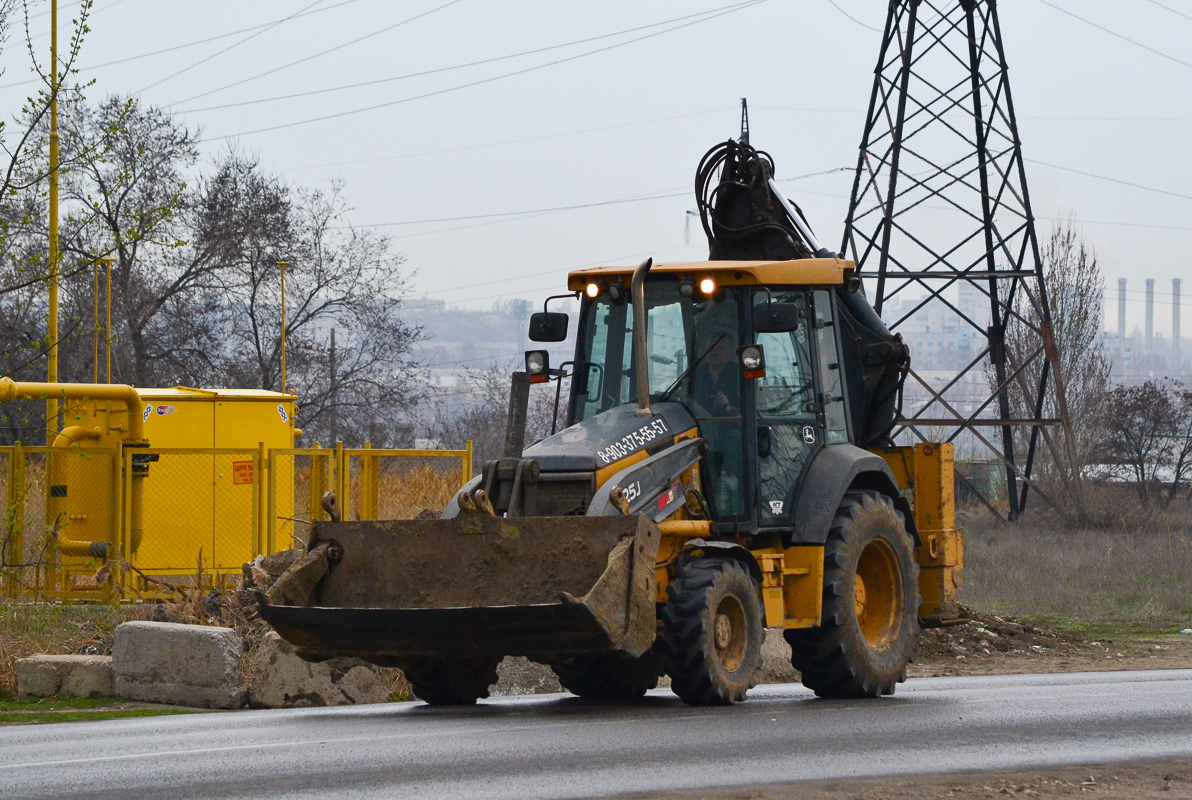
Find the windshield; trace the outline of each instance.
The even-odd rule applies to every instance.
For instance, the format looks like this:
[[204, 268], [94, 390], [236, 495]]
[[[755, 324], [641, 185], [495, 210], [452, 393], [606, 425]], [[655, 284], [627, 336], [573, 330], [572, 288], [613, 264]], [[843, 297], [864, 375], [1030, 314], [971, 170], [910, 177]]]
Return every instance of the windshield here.
[[[713, 392], [699, 392], [702, 371], [714, 366], [717, 377], [728, 358], [734, 362], [739, 340], [739, 325], [735, 289], [719, 288], [711, 299], [682, 297], [677, 279], [648, 280], [645, 287], [650, 394], [652, 400], [670, 399], [685, 403], [698, 416], [706, 416], [717, 410], [714, 396], [723, 388], [726, 399], [732, 389], [726, 385]], [[632, 346], [633, 318], [631, 303], [613, 304], [605, 291], [587, 308], [578, 341], [574, 417], [577, 422], [636, 398], [635, 366]], [[735, 366], [723, 371], [727, 377], [736, 375]]]

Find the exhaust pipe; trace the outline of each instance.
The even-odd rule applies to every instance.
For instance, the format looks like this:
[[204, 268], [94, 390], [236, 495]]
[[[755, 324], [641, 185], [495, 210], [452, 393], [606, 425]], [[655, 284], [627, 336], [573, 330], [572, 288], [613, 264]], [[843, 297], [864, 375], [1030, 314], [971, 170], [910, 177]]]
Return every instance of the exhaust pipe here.
[[654, 416], [649, 404], [649, 386], [647, 340], [646, 332], [647, 320], [644, 293], [644, 281], [652, 265], [652, 258], [648, 258], [635, 269], [632, 277], [631, 288], [633, 311], [633, 351], [634, 355], [638, 410], [637, 415], [640, 419]]

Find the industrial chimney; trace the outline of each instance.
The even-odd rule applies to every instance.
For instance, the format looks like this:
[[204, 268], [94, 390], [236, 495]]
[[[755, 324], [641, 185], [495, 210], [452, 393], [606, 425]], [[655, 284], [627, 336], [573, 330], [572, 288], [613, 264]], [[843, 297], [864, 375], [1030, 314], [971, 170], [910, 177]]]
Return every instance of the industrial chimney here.
[[1154, 323], [1154, 279], [1146, 279], [1145, 312], [1145, 349], [1148, 354], [1152, 352]]
[[1172, 352], [1173, 364], [1179, 365], [1181, 357], [1181, 337], [1180, 314], [1181, 292], [1181, 279], [1172, 278]]
[[1118, 278], [1118, 324], [1117, 328], [1119, 345], [1117, 346], [1124, 348], [1124, 344], [1126, 336], [1126, 288], [1127, 282], [1126, 278]]

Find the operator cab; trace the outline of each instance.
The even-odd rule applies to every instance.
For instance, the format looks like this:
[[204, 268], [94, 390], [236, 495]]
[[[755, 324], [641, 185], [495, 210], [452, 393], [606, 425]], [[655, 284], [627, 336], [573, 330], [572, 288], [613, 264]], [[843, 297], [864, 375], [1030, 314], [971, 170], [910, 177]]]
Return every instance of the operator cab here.
[[[654, 265], [644, 282], [650, 404], [679, 403], [690, 413], [709, 448], [700, 468], [702, 488], [714, 521], [750, 529], [791, 527], [795, 493], [810, 461], [823, 446], [850, 441], [831, 288], [841, 285], [852, 263], [832, 258], [781, 262], [704, 262]], [[569, 287], [582, 295], [567, 421], [569, 426], [636, 401], [638, 371], [632, 344], [634, 319], [630, 286], [631, 267], [582, 270], [569, 275]]]

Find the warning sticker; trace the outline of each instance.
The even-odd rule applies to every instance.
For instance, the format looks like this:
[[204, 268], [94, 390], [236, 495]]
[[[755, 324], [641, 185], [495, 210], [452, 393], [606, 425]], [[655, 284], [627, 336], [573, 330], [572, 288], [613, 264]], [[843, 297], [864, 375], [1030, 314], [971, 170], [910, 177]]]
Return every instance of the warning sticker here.
[[253, 484], [253, 461], [237, 461], [232, 463], [233, 481], [234, 485]]

